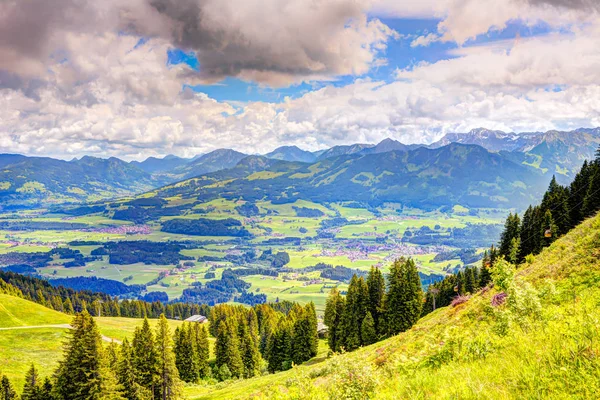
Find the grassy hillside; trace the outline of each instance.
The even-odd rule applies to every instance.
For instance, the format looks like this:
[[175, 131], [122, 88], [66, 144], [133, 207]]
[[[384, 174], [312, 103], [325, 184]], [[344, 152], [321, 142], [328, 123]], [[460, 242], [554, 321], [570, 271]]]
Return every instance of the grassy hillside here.
[[[499, 287], [477, 293], [466, 302], [457, 306], [440, 309], [424, 318], [408, 332], [354, 352], [333, 357], [329, 360], [295, 368], [286, 372], [214, 387], [187, 388], [190, 399], [326, 399], [330, 398], [363, 399], [434, 398], [438, 399], [575, 398], [595, 398], [600, 388], [600, 266], [600, 215], [587, 221], [515, 271], [514, 276], [507, 270], [504, 290]], [[510, 295], [504, 304], [492, 306], [492, 298], [503, 290]]]
[[[25, 375], [32, 362], [38, 367], [42, 378], [49, 375], [53, 372], [62, 356], [62, 345], [67, 336], [68, 326], [73, 317], [26, 300], [8, 295], [0, 294], [0, 371], [8, 376], [18, 390], [21, 390]], [[112, 339], [119, 341], [126, 337], [131, 339], [136, 326], [141, 326], [142, 319], [102, 317], [96, 319], [101, 333], [106, 341]], [[182, 323], [180, 321], [168, 320], [172, 331]], [[156, 324], [157, 320], [149, 320], [152, 327]]]

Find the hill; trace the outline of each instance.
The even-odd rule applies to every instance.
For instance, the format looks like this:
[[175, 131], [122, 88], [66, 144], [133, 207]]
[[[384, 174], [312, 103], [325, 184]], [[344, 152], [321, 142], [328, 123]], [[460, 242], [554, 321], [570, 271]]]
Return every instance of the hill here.
[[[70, 316], [24, 299], [0, 293], [0, 352], [1, 356], [0, 371], [7, 376], [20, 392], [26, 372], [33, 361], [39, 368], [41, 377], [49, 376], [56, 367], [62, 356], [63, 343], [67, 336], [72, 316]], [[102, 317], [95, 318], [105, 341], [115, 340], [120, 341], [126, 337], [132, 339], [134, 328], [142, 324], [142, 320], [133, 318]], [[172, 330], [181, 324], [181, 321], [168, 320]], [[157, 320], [150, 320], [153, 327]]]
[[316, 155], [308, 151], [300, 149], [296, 146], [282, 146], [269, 153], [265, 154], [265, 157], [275, 159], [296, 162], [294, 161], [303, 162], [307, 162], [311, 163], [317, 160], [317, 156]]
[[177, 168], [181, 167], [187, 164], [193, 160], [178, 157], [173, 155], [169, 155], [162, 158], [150, 157], [145, 160], [141, 162], [135, 161], [130, 162], [130, 164], [136, 166], [146, 172], [151, 174], [158, 173], [165, 173]]
[[[353, 352], [335, 356], [325, 361], [316, 359], [310, 364], [296, 367], [289, 371], [233, 383], [223, 387], [187, 387], [190, 399], [317, 399], [338, 398], [361, 399], [433, 398], [446, 399], [469, 398], [504, 399], [539, 398], [594, 398], [600, 387], [600, 370], [597, 363], [600, 350], [599, 315], [597, 305], [600, 300], [600, 239], [600, 215], [586, 221], [516, 270], [514, 274], [508, 268], [498, 277], [494, 288], [481, 291], [457, 305], [438, 309], [421, 320], [410, 330], [397, 336]], [[502, 291], [509, 294], [505, 301], [500, 300]]]
[[4, 207], [30, 205], [45, 205], [58, 203], [88, 201], [132, 195], [164, 184], [170, 181], [154, 177], [133, 165], [116, 158], [102, 159], [88, 156], [70, 161], [66, 161], [47, 158], [4, 155], [0, 157], [0, 204]]
[[221, 170], [234, 167], [237, 163], [248, 155], [229, 149], [218, 149], [194, 159], [190, 162], [186, 164], [171, 170], [170, 173], [175, 176], [182, 178], [188, 178]]
[[279, 203], [292, 203], [298, 199], [308, 200], [319, 203], [345, 201], [361, 202], [377, 205], [387, 202], [395, 202], [423, 209], [462, 204], [468, 207], [524, 207], [532, 201], [532, 193], [541, 192], [550, 179], [537, 169], [515, 162], [503, 154], [492, 153], [479, 146], [452, 144], [438, 149], [417, 148], [409, 151], [393, 151], [375, 154], [343, 156], [330, 158], [309, 164], [270, 160], [254, 156], [243, 160], [233, 168], [197, 177], [155, 190], [145, 196], [194, 198], [203, 201], [209, 201], [217, 198], [236, 199], [240, 198], [250, 201], [264, 199]]

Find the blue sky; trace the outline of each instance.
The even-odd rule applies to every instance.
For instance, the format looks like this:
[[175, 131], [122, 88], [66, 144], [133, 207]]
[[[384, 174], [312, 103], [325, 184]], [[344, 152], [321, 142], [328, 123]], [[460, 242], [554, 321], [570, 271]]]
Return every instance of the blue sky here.
[[[440, 19], [417, 19], [383, 18], [381, 21], [401, 35], [398, 39], [388, 41], [384, 56], [388, 61], [387, 65], [372, 68], [369, 73], [362, 76], [340, 76], [331, 81], [303, 83], [294, 84], [284, 88], [273, 88], [266, 86], [232, 77], [228, 77], [218, 83], [205, 85], [183, 85], [184, 88], [190, 88], [194, 91], [204, 93], [218, 101], [231, 102], [235, 104], [257, 101], [271, 102], [275, 103], [284, 101], [285, 97], [296, 98], [306, 93], [327, 85], [338, 86], [344, 86], [353, 82], [357, 79], [368, 79], [379, 81], [390, 82], [394, 80], [394, 74], [397, 69], [409, 69], [422, 62], [433, 63], [447, 59], [456, 58], [448, 51], [459, 47], [455, 42], [435, 42], [427, 46], [420, 46], [412, 47], [411, 43], [417, 36], [424, 36], [430, 33], [436, 33]], [[552, 31], [549, 25], [542, 22], [532, 26], [528, 26], [518, 21], [510, 21], [504, 29], [491, 31], [465, 43], [464, 47], [482, 45], [509, 39], [515, 39], [518, 35], [523, 38], [544, 35]], [[174, 48], [168, 51], [168, 65], [186, 64], [194, 70], [199, 71], [201, 67], [193, 51], [187, 51], [180, 49]]]

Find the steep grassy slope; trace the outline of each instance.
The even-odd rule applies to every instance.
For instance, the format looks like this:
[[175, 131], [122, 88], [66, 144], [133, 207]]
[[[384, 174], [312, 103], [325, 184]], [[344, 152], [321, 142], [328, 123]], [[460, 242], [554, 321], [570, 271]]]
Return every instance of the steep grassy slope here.
[[[600, 215], [587, 221], [517, 270], [513, 278], [510, 269], [506, 270], [505, 288], [501, 289], [499, 278], [493, 289], [477, 293], [465, 303], [437, 310], [420, 321], [408, 332], [349, 354], [340, 355], [314, 365], [297, 367], [287, 372], [229, 384], [218, 389], [202, 388], [189, 389], [190, 399], [368, 399], [418, 399], [597, 398], [600, 386]], [[502, 290], [509, 294], [507, 302], [493, 307], [490, 301]]]
[[[7, 375], [20, 392], [24, 380], [25, 374], [31, 363], [35, 363], [39, 370], [42, 377], [49, 376], [54, 370], [62, 357], [62, 345], [68, 334], [67, 326], [72, 320], [71, 316], [52, 310], [30, 301], [0, 293], [0, 372]], [[96, 318], [101, 334], [105, 336], [105, 340], [113, 339], [119, 341], [126, 337], [130, 339], [136, 326], [141, 326], [142, 319], [102, 317]], [[182, 323], [180, 321], [168, 320], [172, 331]], [[150, 320], [150, 324], [154, 327], [158, 320]]]

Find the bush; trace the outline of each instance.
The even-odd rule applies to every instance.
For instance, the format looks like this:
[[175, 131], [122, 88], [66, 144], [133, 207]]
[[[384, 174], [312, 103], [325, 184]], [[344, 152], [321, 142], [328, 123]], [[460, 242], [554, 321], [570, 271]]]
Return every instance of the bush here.
[[331, 383], [328, 388], [328, 394], [330, 399], [363, 400], [375, 398], [375, 390], [377, 386], [377, 380], [378, 374], [369, 363], [361, 363], [346, 361], [335, 368], [338, 372], [333, 375]]

